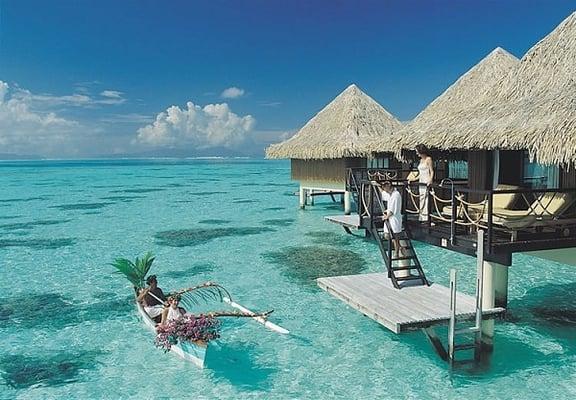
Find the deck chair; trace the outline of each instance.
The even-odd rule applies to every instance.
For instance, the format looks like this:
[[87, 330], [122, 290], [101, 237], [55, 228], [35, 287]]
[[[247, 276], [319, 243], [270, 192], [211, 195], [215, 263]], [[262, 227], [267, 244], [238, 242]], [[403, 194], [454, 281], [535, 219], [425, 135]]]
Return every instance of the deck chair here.
[[[493, 197], [493, 209], [507, 209], [511, 207], [515, 202], [518, 197], [518, 193], [500, 193], [502, 194], [495, 193]], [[481, 204], [477, 204], [468, 206], [468, 213], [473, 214], [485, 213], [487, 210], [487, 205]], [[511, 190], [515, 190], [520, 187], [511, 185], [499, 184], [495, 190], [496, 191]], [[452, 206], [445, 206], [442, 210], [442, 214], [449, 217], [452, 215]], [[462, 218], [460, 207], [459, 206], [457, 218]]]
[[[544, 225], [548, 222], [558, 219], [575, 201], [573, 194], [565, 192], [561, 192], [549, 193], [543, 193], [537, 197], [527, 210], [512, 210], [494, 207], [492, 220], [494, 224], [500, 225], [512, 229], [519, 229], [531, 226]], [[487, 215], [485, 214], [483, 219], [487, 221]]]

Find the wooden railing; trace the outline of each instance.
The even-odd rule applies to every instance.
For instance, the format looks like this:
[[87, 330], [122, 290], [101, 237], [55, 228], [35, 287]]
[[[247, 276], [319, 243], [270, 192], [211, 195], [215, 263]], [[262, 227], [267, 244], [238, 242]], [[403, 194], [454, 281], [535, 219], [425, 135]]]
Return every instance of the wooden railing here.
[[[465, 245], [468, 241], [471, 247], [478, 229], [485, 230], [485, 247], [487, 252], [493, 252], [497, 246], [502, 252], [508, 249], [512, 252], [576, 246], [576, 188], [546, 189], [519, 188], [496, 190], [483, 190], [471, 189], [462, 182], [454, 182], [447, 180], [429, 185], [405, 181], [412, 171], [406, 170], [376, 169], [366, 169], [356, 168], [348, 170], [348, 190], [358, 194], [358, 212], [361, 217], [361, 223], [369, 226], [371, 217], [378, 217], [379, 212], [373, 208], [376, 200], [371, 190], [373, 181], [389, 181], [402, 193], [404, 221], [409, 230], [426, 230], [427, 234], [445, 239], [452, 246]], [[369, 218], [366, 222], [362, 222], [362, 218]]]

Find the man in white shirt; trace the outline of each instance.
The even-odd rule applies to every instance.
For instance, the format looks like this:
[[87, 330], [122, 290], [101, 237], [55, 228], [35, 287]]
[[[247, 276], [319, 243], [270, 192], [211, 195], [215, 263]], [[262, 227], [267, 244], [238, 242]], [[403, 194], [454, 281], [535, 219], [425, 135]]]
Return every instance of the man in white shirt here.
[[[387, 202], [387, 207], [382, 217], [383, 220], [388, 220], [392, 233], [399, 233], [403, 230], [402, 225], [402, 199], [400, 194], [392, 185], [390, 181], [386, 181], [379, 185], [384, 193], [385, 192], [388, 196], [383, 196]], [[400, 244], [398, 239], [393, 239], [396, 256], [397, 258], [400, 248]], [[384, 223], [384, 231], [389, 235], [388, 225]]]

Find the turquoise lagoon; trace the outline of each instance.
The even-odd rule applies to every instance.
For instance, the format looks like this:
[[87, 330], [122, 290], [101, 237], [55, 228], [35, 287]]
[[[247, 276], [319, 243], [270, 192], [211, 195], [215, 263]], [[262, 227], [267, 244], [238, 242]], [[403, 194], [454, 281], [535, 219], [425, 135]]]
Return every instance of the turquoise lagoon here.
[[[77, 398], [81, 399], [120, 398], [318, 399], [329, 398], [364, 399], [403, 399], [496, 398], [509, 399], [576, 398], [576, 275], [573, 268], [517, 254], [510, 275], [510, 315], [496, 326], [496, 350], [489, 365], [452, 371], [437, 357], [420, 331], [398, 337], [317, 288], [313, 279], [320, 276], [381, 271], [381, 261], [375, 243], [351, 236], [323, 220], [323, 216], [340, 212], [338, 206], [324, 200], [303, 212], [297, 208], [296, 185], [289, 180], [289, 163], [259, 160], [211, 160], [44, 161], [0, 163], [0, 399]], [[273, 320], [293, 332], [288, 336], [276, 335], [249, 321], [225, 320], [222, 338], [209, 351], [204, 371], [154, 347], [153, 339], [135, 314], [129, 284], [108, 265], [115, 257], [135, 257], [151, 250], [158, 256], [153, 270], [165, 289], [176, 289], [212, 279], [226, 286], [240, 302], [254, 309], [274, 309]], [[475, 259], [421, 244], [416, 247], [430, 279], [446, 284], [450, 267], [459, 268], [461, 289], [472, 294]]]

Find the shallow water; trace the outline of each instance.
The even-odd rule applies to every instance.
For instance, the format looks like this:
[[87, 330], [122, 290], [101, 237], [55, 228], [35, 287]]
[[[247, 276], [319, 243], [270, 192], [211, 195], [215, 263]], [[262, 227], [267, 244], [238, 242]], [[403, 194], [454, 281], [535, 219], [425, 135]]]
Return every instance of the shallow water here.
[[[323, 220], [323, 216], [338, 212], [330, 201], [317, 199], [316, 206], [303, 211], [297, 209], [296, 184], [289, 181], [289, 162], [256, 160], [117, 160], [113, 161], [0, 162], [0, 216], [0, 384], [0, 398], [12, 399], [77, 398], [285, 398], [504, 398], [576, 398], [576, 276], [574, 268], [516, 254], [510, 274], [510, 312], [506, 320], [496, 324], [496, 350], [489, 365], [450, 372], [419, 332], [397, 336], [315, 287], [314, 277], [332, 274], [381, 271], [381, 260], [374, 242], [348, 236], [339, 228]], [[115, 257], [135, 258], [150, 250], [158, 256], [153, 269], [165, 289], [177, 289], [213, 279], [227, 287], [240, 302], [253, 309], [274, 309], [273, 320], [291, 330], [291, 336], [278, 336], [249, 321], [225, 321], [222, 338], [209, 351], [206, 370], [201, 370], [153, 347], [153, 338], [140, 322], [130, 302], [130, 284], [109, 265]], [[416, 249], [430, 279], [446, 284], [451, 266], [460, 269], [460, 288], [472, 294], [476, 260], [426, 245], [417, 245]]]

